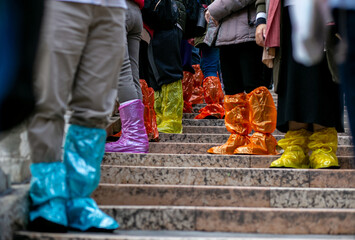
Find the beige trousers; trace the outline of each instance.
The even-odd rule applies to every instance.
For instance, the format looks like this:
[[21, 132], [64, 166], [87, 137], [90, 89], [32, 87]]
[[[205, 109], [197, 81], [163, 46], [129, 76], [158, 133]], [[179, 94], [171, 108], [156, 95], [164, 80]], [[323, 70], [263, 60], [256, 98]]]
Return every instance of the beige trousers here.
[[29, 125], [28, 134], [33, 163], [60, 161], [65, 122], [63, 118], [68, 107], [73, 112], [69, 123], [94, 128], [105, 128], [117, 94], [117, 78], [124, 58], [126, 37], [125, 32], [125, 10], [121, 8], [105, 7], [95, 5], [47, 0], [36, 64], [35, 87], [37, 95], [36, 111]]

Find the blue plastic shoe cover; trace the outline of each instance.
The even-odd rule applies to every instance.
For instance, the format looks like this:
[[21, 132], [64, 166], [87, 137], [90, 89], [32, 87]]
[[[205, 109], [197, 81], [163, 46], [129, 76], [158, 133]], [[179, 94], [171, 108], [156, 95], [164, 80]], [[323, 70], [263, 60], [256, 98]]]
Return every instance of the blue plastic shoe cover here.
[[106, 131], [103, 129], [91, 128], [75, 125], [71, 125], [68, 130], [64, 150], [64, 163], [67, 168], [67, 184], [69, 191], [70, 199], [67, 203], [67, 210], [69, 225], [69, 227], [84, 231], [90, 228], [98, 228], [102, 229], [113, 230], [119, 227], [118, 223], [112, 218], [105, 214], [99, 209], [94, 200], [90, 198], [91, 193], [95, 190], [98, 185], [100, 179], [101, 163], [104, 153], [106, 137]]
[[90, 198], [76, 198], [67, 202], [67, 206], [68, 216], [70, 224], [70, 227], [81, 230], [81, 231], [85, 231], [93, 227], [103, 229], [114, 230], [118, 228], [119, 224], [111, 217], [106, 214], [100, 210], [94, 200]]
[[68, 130], [64, 148], [64, 163], [67, 169], [68, 175], [67, 182], [71, 198], [80, 197], [89, 197], [96, 188], [100, 180], [100, 166], [104, 153], [106, 137], [106, 131], [103, 129], [91, 128], [75, 125], [71, 125]]
[[47, 220], [64, 226], [68, 225], [66, 213], [66, 201], [68, 198], [68, 193], [66, 183], [66, 169], [62, 162], [55, 162], [51, 163], [40, 163], [32, 164], [30, 168], [32, 175], [29, 194], [32, 201], [32, 204], [30, 214], [30, 222], [37, 218], [41, 217]]

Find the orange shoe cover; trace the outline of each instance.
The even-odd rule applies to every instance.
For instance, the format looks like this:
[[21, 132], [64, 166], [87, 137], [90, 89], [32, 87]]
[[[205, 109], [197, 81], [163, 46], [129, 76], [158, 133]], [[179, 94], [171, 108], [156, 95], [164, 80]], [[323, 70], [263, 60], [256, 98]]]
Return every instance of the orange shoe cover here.
[[241, 146], [243, 146], [249, 143], [249, 137], [244, 135], [235, 134], [231, 134], [229, 138], [226, 143], [220, 146], [213, 147], [211, 148], [207, 151], [208, 153], [219, 154], [234, 154], [235, 149]]
[[245, 154], [264, 155], [274, 155], [278, 154], [276, 150], [277, 142], [273, 135], [269, 134], [259, 133], [261, 132], [256, 132], [249, 138], [250, 140], [251, 141], [247, 145], [239, 147], [235, 149], [234, 154]]
[[215, 117], [219, 119], [221, 119], [223, 118], [225, 113], [224, 109], [222, 105], [218, 103], [214, 104], [208, 104], [208, 105], [204, 107], [199, 110], [200, 114], [195, 117], [194, 119], [203, 119], [209, 116], [211, 116]]
[[277, 115], [277, 111], [271, 94], [266, 87], [259, 87], [254, 90], [248, 94], [249, 103], [250, 107], [250, 121], [252, 129], [256, 132], [268, 133], [272, 133], [275, 131], [276, 127]]
[[182, 84], [183, 94], [184, 105], [183, 112], [186, 113], [192, 113], [193, 111], [192, 105], [190, 102], [190, 101], [194, 87], [194, 77], [193, 79], [194, 74], [190, 72], [184, 71], [183, 74]]

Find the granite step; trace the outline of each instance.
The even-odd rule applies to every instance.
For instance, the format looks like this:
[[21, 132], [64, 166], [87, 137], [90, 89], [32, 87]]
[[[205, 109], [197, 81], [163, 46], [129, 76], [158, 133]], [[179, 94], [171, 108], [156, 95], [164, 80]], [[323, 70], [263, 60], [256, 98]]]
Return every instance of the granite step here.
[[121, 230], [168, 230], [201, 231], [236, 232], [243, 233], [300, 234], [355, 234], [355, 209], [305, 209], [289, 208], [285, 209], [279, 208], [261, 208], [225, 207], [202, 207], [158, 206], [101, 206], [104, 212], [114, 217], [121, 225]]
[[[160, 142], [174, 142], [195, 143], [225, 143], [228, 139], [230, 136], [230, 134], [210, 134], [192, 133], [174, 134], [160, 133], [159, 136]], [[338, 137], [338, 144], [341, 145], [352, 145], [352, 137], [348, 136], [344, 136], [342, 135]], [[274, 135], [277, 141], [285, 137], [284, 136], [284, 135]]]
[[[182, 154], [206, 154], [208, 149], [212, 147], [221, 145], [221, 143], [194, 143], [160, 142], [151, 142], [149, 145], [149, 153], [159, 153]], [[354, 156], [354, 146], [352, 145], [341, 145], [343, 146], [338, 146], [337, 152], [337, 156]]]
[[[184, 127], [187, 126], [225, 126], [225, 124], [224, 119], [182, 119], [182, 123]], [[345, 132], [349, 132], [349, 126], [347, 122], [344, 126], [346, 130], [345, 131]]]
[[59, 240], [96, 240], [100, 239], [111, 240], [207, 240], [271, 240], [283, 240], [287, 239], [298, 240], [354, 240], [354, 236], [348, 235], [324, 235], [314, 234], [310, 235], [302, 234], [268, 234], [246, 233], [218, 232], [192, 231], [175, 231], [159, 230], [155, 231], [147, 230], [116, 230], [113, 234], [99, 233], [71, 233], [65, 234], [43, 233], [29, 232], [23, 231], [17, 232], [14, 238], [16, 240], [40, 240], [44, 239]]
[[308, 169], [276, 169], [254, 168], [218, 168], [196, 167], [155, 167], [102, 165], [101, 183], [122, 184], [147, 184], [170, 185], [202, 185], [225, 186], [244, 186], [267, 187], [290, 187], [307, 188], [311, 187], [316, 188], [355, 188], [355, 169], [322, 170]]
[[[204, 134], [208, 133], [223, 134], [230, 134], [230, 132], [228, 132], [225, 126], [202, 126], [204, 127], [198, 126], [193, 126], [189, 125], [191, 126], [183, 126], [183, 133], [199, 133]], [[349, 128], [346, 128], [344, 133], [338, 133], [338, 135], [343, 136], [349, 136], [351, 135], [350, 130]], [[275, 135], [283, 135], [286, 134], [279, 131], [277, 129], [272, 133]], [[194, 120], [197, 121], [199, 120]]]
[[170, 185], [108, 184], [100, 184], [92, 196], [99, 205], [144, 205], [159, 206], [163, 205], [176, 206], [191, 206], [248, 207], [288, 208], [351, 208], [355, 209], [355, 189], [347, 188], [324, 189], [314, 188], [286, 188], [264, 187], [210, 186], [192, 186]]
[[[102, 164], [107, 165], [132, 166], [143, 166], [172, 167], [176, 166], [181, 167], [214, 167], [221, 168], [219, 167], [234, 168], [268, 168], [273, 160], [274, 162], [280, 155], [268, 155], [264, 156], [258, 155], [253, 156], [251, 155], [227, 155], [205, 154], [167, 154], [157, 153], [153, 154], [149, 153], [148, 154], [132, 153], [106, 153], [103, 160]], [[355, 169], [355, 157], [351, 156], [339, 156], [338, 158], [339, 164], [342, 169]]]

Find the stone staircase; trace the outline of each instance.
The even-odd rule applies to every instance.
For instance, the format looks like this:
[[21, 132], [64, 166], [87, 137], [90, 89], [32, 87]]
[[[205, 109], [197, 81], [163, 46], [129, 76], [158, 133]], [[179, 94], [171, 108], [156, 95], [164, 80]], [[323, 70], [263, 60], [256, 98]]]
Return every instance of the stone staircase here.
[[[197, 113], [184, 114], [183, 127], [183, 134], [160, 134], [160, 142], [150, 143], [150, 154], [116, 153], [106, 153], [102, 165], [101, 183], [92, 196], [104, 211], [114, 217], [121, 225], [120, 230], [112, 234], [85, 234], [81, 233], [53, 234], [33, 233], [22, 231], [16, 233], [16, 239], [144, 239], [272, 239], [355, 239], [355, 173], [353, 148], [348, 128], [344, 134], [339, 134], [339, 144], [338, 155], [341, 169], [333, 170], [293, 169], [269, 169], [269, 165], [277, 156], [223, 155], [206, 154], [206, 150], [210, 147], [223, 144], [230, 135], [224, 127], [224, 120], [207, 119], [201, 120], [193, 120]], [[276, 130], [273, 135], [279, 140], [284, 135]], [[204, 105], [197, 105], [193, 107], [196, 111]]]

